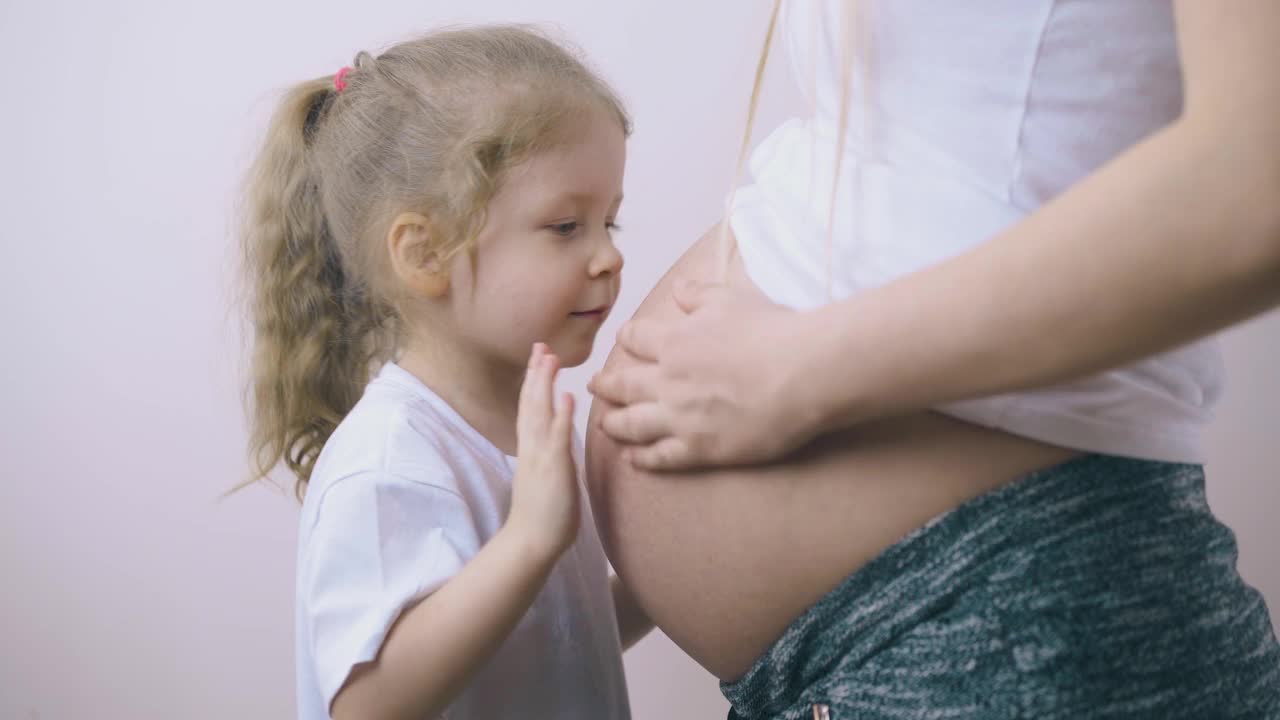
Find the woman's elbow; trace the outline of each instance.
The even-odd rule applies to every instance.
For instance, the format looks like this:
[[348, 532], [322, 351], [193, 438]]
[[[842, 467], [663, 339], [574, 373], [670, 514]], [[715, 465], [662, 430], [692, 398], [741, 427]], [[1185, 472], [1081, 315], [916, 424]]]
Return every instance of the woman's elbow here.
[[1264, 151], [1267, 157], [1259, 160], [1262, 166], [1257, 170], [1255, 186], [1244, 189], [1249, 198], [1249, 210], [1256, 223], [1253, 233], [1257, 239], [1259, 250], [1258, 260], [1263, 271], [1273, 280], [1280, 284], [1280, 136], [1272, 146]]
[[1280, 272], [1280, 123], [1260, 125], [1256, 122], [1232, 118], [1221, 112], [1201, 113], [1190, 117], [1184, 116], [1182, 137], [1195, 160], [1192, 167], [1199, 167], [1204, 171], [1196, 181], [1207, 202], [1202, 206], [1211, 214], [1207, 218], [1220, 232], [1213, 242], [1229, 241], [1229, 245], [1220, 247], [1235, 258], [1248, 275], [1260, 272], [1275, 280]]

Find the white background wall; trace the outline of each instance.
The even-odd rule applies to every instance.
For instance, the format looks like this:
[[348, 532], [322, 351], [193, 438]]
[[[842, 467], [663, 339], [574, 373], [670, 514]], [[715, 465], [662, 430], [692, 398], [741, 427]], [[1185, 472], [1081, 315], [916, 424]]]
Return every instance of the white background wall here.
[[[6, 349], [0, 387], [0, 718], [285, 718], [293, 714], [292, 601], [296, 506], [287, 494], [258, 487], [219, 504], [215, 498], [244, 472], [240, 321], [233, 300], [235, 257], [230, 218], [238, 184], [280, 87], [307, 77], [332, 73], [355, 56], [445, 22], [505, 20], [551, 22], [579, 44], [628, 102], [638, 129], [631, 142], [621, 243], [628, 262], [621, 304], [601, 336], [606, 341], [685, 246], [717, 219], [730, 176], [767, 9], [761, 0], [610, 2], [579, 0], [354, 3], [331, 0], [195, 3], [130, 0], [112, 3], [0, 0], [0, 300]], [[1242, 573], [1280, 609], [1280, 570], [1274, 558], [1280, 502], [1280, 375], [1280, 317], [1273, 316], [1228, 333], [1225, 346], [1233, 383], [1212, 435], [1211, 504], [1240, 536]], [[627, 655], [627, 666], [636, 718], [723, 718], [726, 707], [712, 679], [656, 634]], [[780, 61], [774, 67], [759, 126], [766, 132], [797, 100]], [[577, 393], [603, 356], [601, 351], [588, 365], [568, 373], [564, 385]]]

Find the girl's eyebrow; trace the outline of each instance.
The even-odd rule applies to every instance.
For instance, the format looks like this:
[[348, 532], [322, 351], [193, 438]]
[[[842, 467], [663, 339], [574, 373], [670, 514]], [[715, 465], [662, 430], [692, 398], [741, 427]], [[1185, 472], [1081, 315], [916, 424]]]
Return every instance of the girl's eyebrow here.
[[[556, 197], [557, 200], [562, 199], [568, 199], [576, 201], [589, 200], [596, 198], [593, 193], [585, 192], [565, 192]], [[620, 193], [613, 199], [613, 203], [619, 203], [623, 200], [624, 195]]]

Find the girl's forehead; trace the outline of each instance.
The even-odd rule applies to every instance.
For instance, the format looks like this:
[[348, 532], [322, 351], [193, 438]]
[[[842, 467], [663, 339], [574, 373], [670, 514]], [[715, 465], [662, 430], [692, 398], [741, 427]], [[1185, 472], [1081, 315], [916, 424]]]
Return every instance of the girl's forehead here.
[[620, 131], [615, 139], [599, 137], [567, 142], [535, 154], [508, 173], [502, 191], [516, 191], [523, 195], [546, 200], [605, 200], [609, 202], [620, 201], [624, 160], [623, 141]]

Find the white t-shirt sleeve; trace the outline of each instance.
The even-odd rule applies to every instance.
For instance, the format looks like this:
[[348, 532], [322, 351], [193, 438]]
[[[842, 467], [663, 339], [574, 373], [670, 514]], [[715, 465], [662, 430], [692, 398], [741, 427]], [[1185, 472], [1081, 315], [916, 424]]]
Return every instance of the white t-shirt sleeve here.
[[460, 495], [445, 487], [405, 479], [388, 473], [363, 473], [339, 480], [324, 491], [314, 524], [300, 558], [300, 588], [319, 688], [328, 708], [355, 665], [375, 659], [389, 631], [400, 614], [442, 586], [479, 550], [479, 540], [470, 509]]

